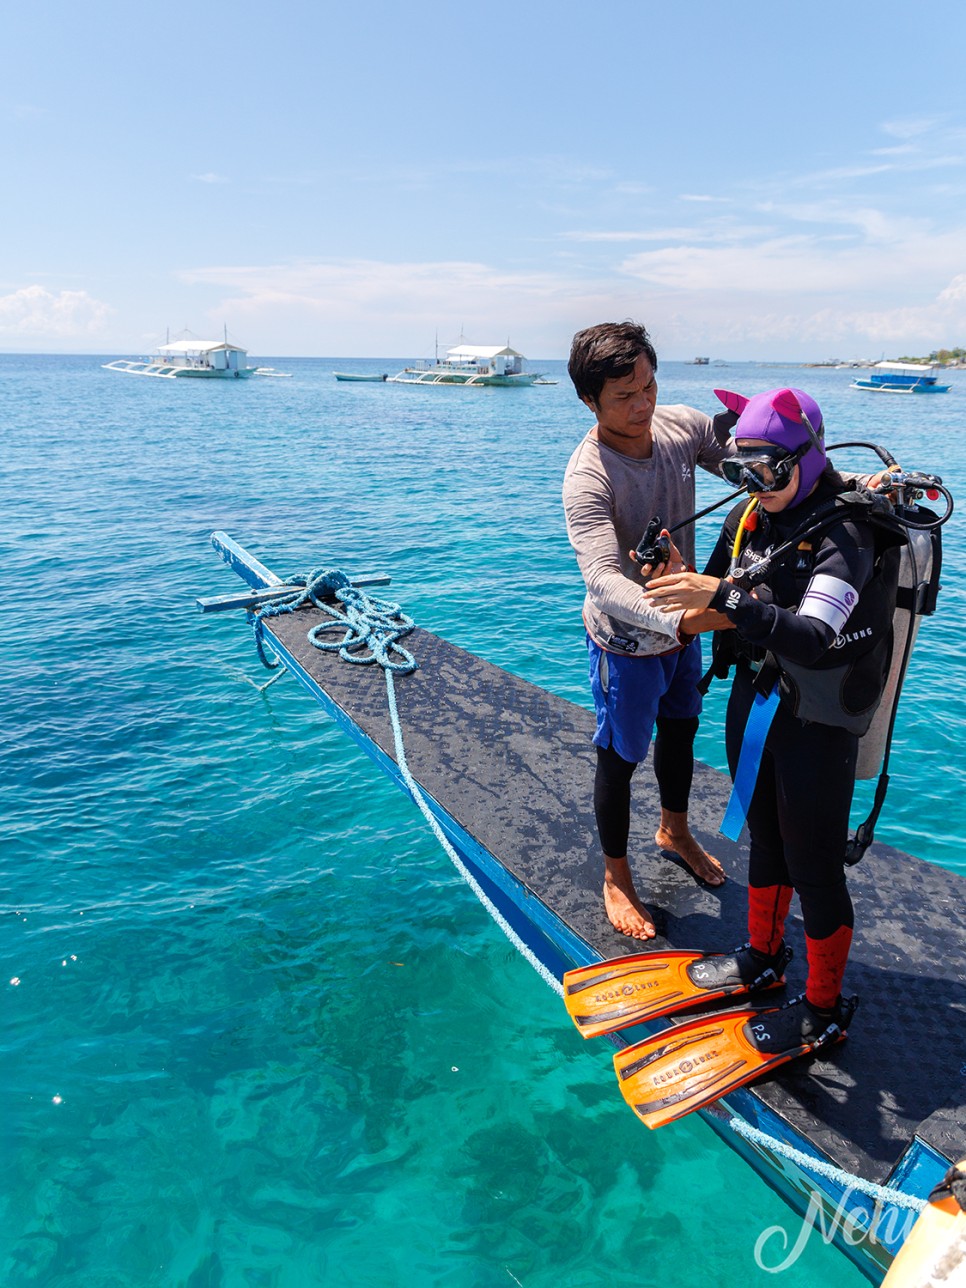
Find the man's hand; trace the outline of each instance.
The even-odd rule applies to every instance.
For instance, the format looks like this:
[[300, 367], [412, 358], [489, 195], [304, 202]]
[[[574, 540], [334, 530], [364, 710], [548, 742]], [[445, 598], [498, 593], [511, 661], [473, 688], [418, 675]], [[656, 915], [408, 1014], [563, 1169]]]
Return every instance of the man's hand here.
[[727, 410], [717, 413], [712, 419], [712, 425], [715, 438], [721, 446], [726, 447], [732, 440], [732, 432], [739, 418], [739, 412], [732, 410]]
[[895, 499], [895, 491], [890, 485], [890, 476], [894, 473], [901, 473], [901, 467], [897, 465], [880, 471], [868, 477], [864, 484], [869, 490], [885, 496], [888, 500], [894, 503]]
[[[655, 576], [678, 572], [685, 572], [688, 568], [667, 529], [663, 529], [656, 544], [666, 542], [666, 547], [668, 551], [668, 559], [664, 561], [640, 565], [640, 570], [643, 581], [652, 582]], [[629, 554], [631, 559], [636, 565], [640, 562], [636, 550], [631, 550]]]
[[717, 630], [730, 630], [735, 629], [734, 624], [728, 619], [726, 615], [710, 608], [702, 609], [688, 609], [683, 615], [678, 625], [678, 634], [690, 636]]

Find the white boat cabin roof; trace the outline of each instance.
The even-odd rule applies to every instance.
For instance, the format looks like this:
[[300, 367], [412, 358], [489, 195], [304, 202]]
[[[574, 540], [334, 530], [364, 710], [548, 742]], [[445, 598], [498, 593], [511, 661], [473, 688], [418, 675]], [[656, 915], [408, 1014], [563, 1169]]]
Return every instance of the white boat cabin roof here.
[[169, 354], [188, 354], [209, 353], [222, 350], [247, 354], [247, 350], [239, 346], [222, 341], [188, 340], [183, 340], [170, 343], [159, 347], [159, 352]]
[[927, 374], [936, 370], [936, 364], [924, 363], [913, 363], [897, 361], [882, 361], [875, 364], [875, 369], [899, 373], [914, 374]]
[[522, 354], [509, 347], [460, 345], [447, 351], [447, 358], [468, 359], [476, 358], [491, 359], [499, 356], [524, 358]]

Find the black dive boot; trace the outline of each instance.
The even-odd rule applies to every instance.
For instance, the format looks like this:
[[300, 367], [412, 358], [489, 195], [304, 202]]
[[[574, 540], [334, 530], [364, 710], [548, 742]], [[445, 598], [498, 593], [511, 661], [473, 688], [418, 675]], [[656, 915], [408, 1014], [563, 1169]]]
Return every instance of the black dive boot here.
[[752, 993], [774, 988], [784, 984], [784, 969], [793, 957], [793, 951], [783, 941], [776, 953], [771, 955], [760, 953], [747, 942], [730, 954], [709, 954], [689, 965], [687, 973], [694, 984], [710, 991], [722, 990], [729, 993], [739, 991]]
[[770, 1054], [788, 1052], [796, 1048], [804, 1048], [808, 1051], [839, 1042], [847, 1036], [847, 1029], [860, 1000], [856, 995], [845, 998], [840, 995], [834, 1007], [826, 1010], [814, 1007], [802, 993], [774, 1011], [768, 1011], [760, 1020], [749, 1022], [748, 1028], [758, 1051]]

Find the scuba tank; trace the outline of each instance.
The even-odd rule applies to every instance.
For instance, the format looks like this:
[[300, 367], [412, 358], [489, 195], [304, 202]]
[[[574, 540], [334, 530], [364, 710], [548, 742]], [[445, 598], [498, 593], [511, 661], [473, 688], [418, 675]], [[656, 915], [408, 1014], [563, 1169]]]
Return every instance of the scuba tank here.
[[[870, 814], [847, 843], [845, 861], [848, 866], [858, 863], [874, 838], [874, 829], [888, 789], [891, 745], [902, 685], [922, 619], [935, 611], [940, 585], [942, 552], [940, 528], [953, 513], [953, 499], [938, 477], [917, 473], [904, 473], [884, 449], [873, 447], [887, 465], [896, 487], [895, 521], [904, 529], [905, 542], [900, 551], [899, 579], [893, 621], [893, 645], [888, 676], [879, 707], [866, 734], [860, 739], [856, 778], [867, 780], [879, 775]], [[919, 504], [924, 494], [930, 500], [945, 499], [946, 509], [942, 516]], [[837, 446], [873, 446], [869, 444], [842, 444]]]
[[892, 626], [893, 638], [889, 672], [878, 709], [867, 732], [860, 738], [857, 774], [858, 779], [872, 779], [878, 772], [890, 737], [901, 688], [923, 616], [930, 615], [935, 611], [939, 588], [939, 576], [941, 568], [941, 542], [938, 530], [906, 529], [906, 542], [900, 549], [899, 580]]

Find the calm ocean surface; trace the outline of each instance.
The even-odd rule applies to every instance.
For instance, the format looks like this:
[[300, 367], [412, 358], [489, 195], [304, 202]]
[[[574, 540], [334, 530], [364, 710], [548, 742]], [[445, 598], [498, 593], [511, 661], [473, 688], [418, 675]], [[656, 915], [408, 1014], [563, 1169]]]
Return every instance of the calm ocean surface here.
[[[505, 940], [441, 852], [414, 807], [288, 677], [260, 695], [261, 671], [242, 614], [201, 616], [193, 601], [241, 586], [209, 547], [210, 531], [223, 528], [280, 574], [321, 565], [391, 573], [390, 591], [421, 625], [567, 698], [586, 704], [578, 573], [565, 539], [559, 497], [563, 466], [590, 419], [573, 395], [562, 363], [545, 364], [560, 384], [517, 391], [337, 384], [332, 369], [395, 371], [402, 363], [267, 359], [294, 378], [239, 382], [151, 381], [103, 371], [95, 357], [0, 356], [4, 602], [2, 943], [0, 1284], [90, 1288], [301, 1288], [305, 1285], [565, 1288], [856, 1285], [866, 1280], [815, 1233], [796, 1263], [776, 1277], [755, 1264], [755, 1241], [776, 1224], [795, 1242], [801, 1227], [793, 1212], [698, 1120], [647, 1133], [623, 1105], [612, 1077], [610, 1047], [581, 1042], [553, 995]], [[924, 624], [903, 699], [879, 838], [964, 874], [966, 703], [959, 656], [965, 591], [962, 524], [945, 527], [945, 574], [939, 614]], [[748, 393], [792, 383], [819, 398], [832, 441], [865, 437], [888, 445], [905, 466], [935, 470], [966, 500], [965, 372], [947, 397], [878, 398], [849, 389], [850, 371], [737, 364], [702, 368], [668, 362], [660, 370], [661, 399], [714, 410], [713, 385]], [[710, 697], [698, 751], [720, 769], [724, 685]], [[699, 554], [707, 554], [718, 525], [712, 516], [699, 531]], [[698, 483], [707, 501], [722, 493], [710, 478]], [[784, 1255], [774, 1239], [765, 1252], [772, 1266]]]

